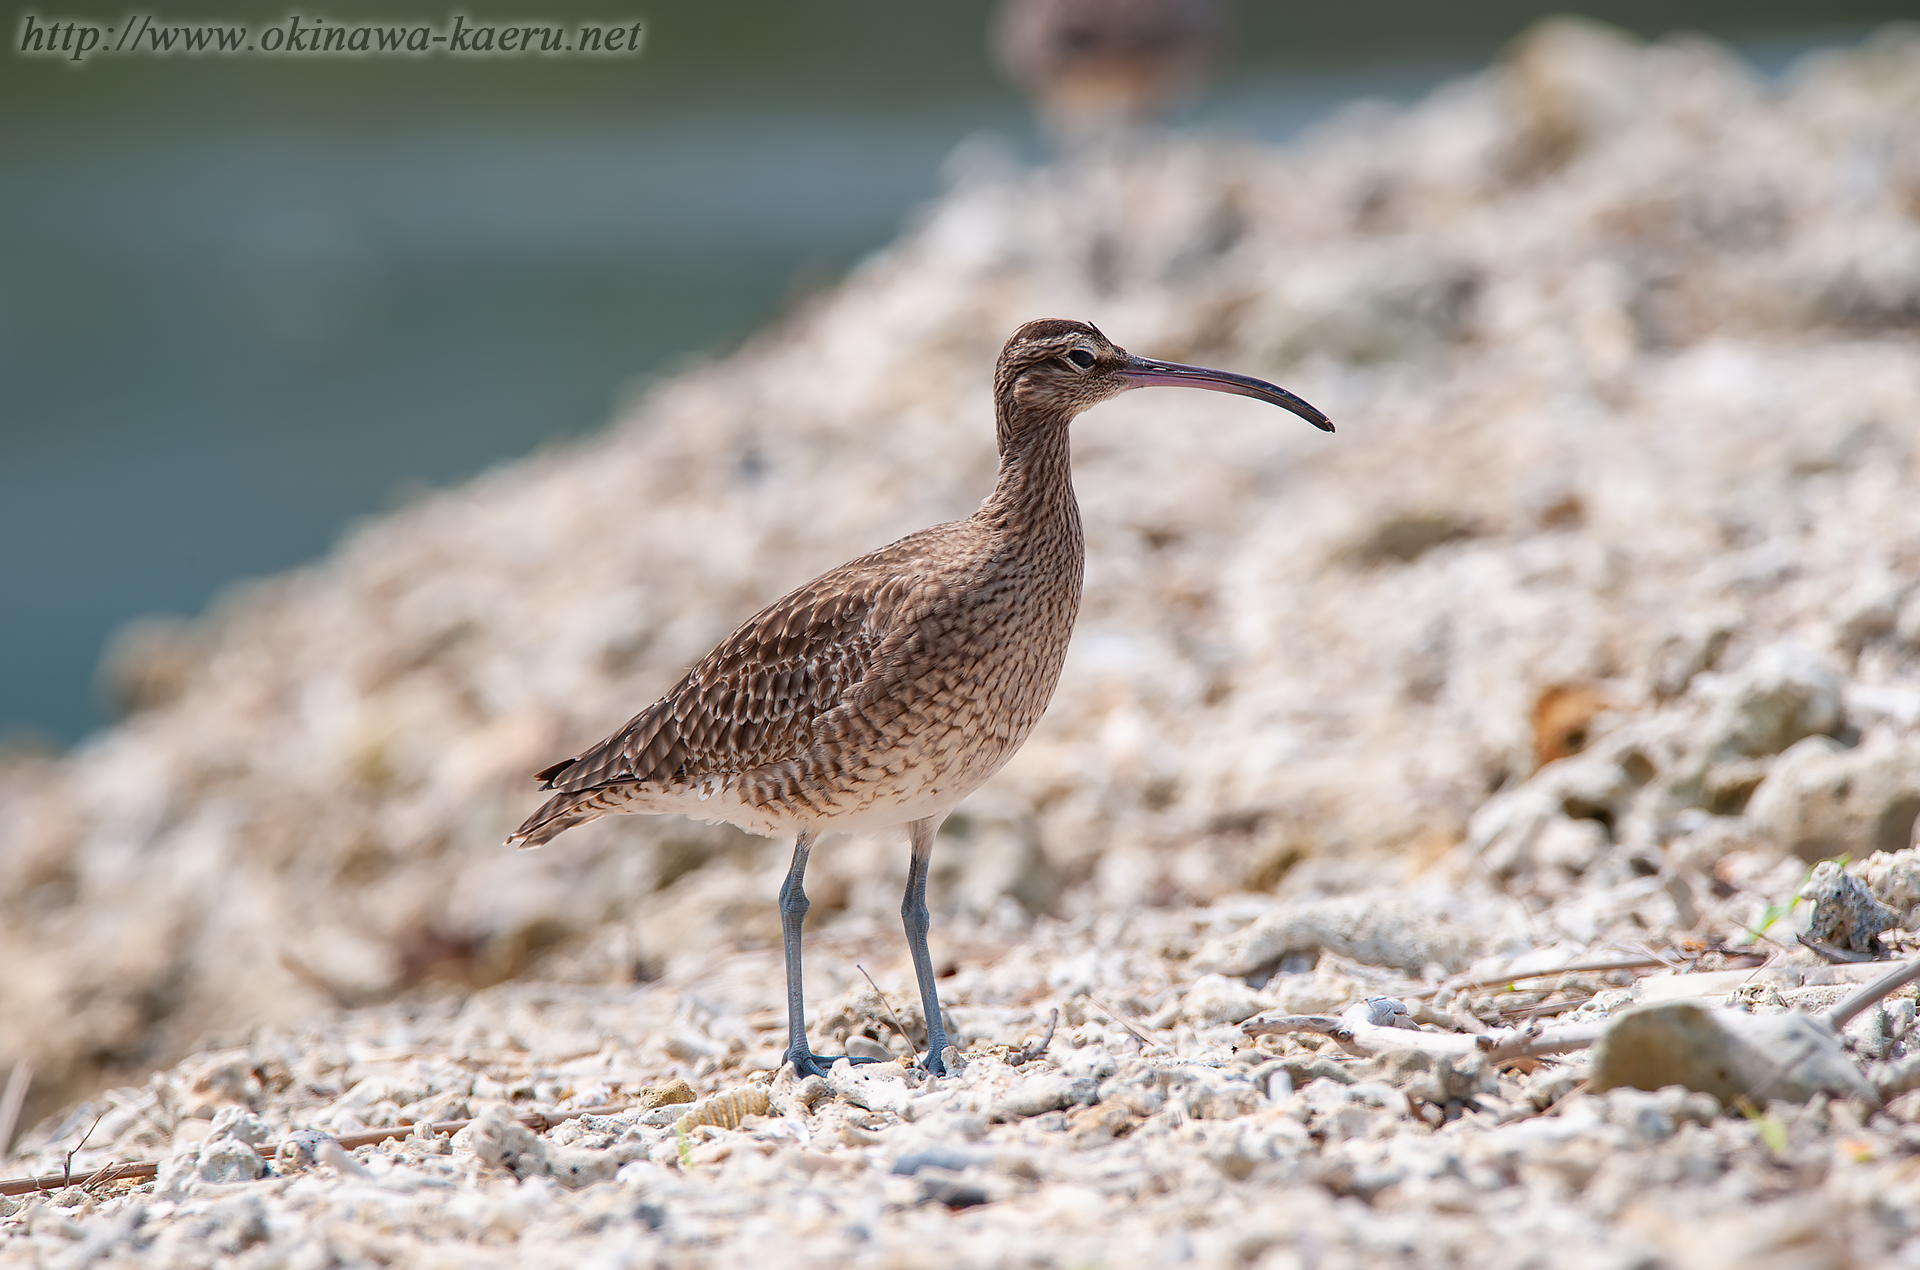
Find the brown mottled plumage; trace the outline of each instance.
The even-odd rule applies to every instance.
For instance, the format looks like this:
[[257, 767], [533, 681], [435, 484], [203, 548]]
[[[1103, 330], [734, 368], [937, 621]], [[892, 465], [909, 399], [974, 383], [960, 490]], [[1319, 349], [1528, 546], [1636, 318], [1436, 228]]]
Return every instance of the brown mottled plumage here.
[[655, 703], [607, 740], [537, 776], [555, 794], [508, 839], [529, 848], [608, 812], [682, 813], [768, 835], [795, 833], [795, 859], [781, 896], [788, 969], [790, 1056], [802, 1075], [820, 1068], [805, 1042], [799, 986], [799, 927], [807, 907], [801, 877], [817, 833], [909, 825], [913, 851], [903, 912], [930, 1031], [929, 1071], [940, 1072], [944, 1037], [926, 944], [925, 871], [939, 819], [1010, 759], [1036, 725], [1057, 683], [1080, 599], [1085, 547], [1070, 477], [1069, 424], [1080, 411], [1133, 386], [1177, 384], [1236, 393], [1279, 404], [1330, 431], [1324, 416], [1293, 395], [1259, 380], [1129, 356], [1089, 324], [1051, 319], [1026, 323], [1003, 348], [994, 380], [1000, 468], [995, 490], [972, 517], [917, 532], [816, 578], [749, 619]]

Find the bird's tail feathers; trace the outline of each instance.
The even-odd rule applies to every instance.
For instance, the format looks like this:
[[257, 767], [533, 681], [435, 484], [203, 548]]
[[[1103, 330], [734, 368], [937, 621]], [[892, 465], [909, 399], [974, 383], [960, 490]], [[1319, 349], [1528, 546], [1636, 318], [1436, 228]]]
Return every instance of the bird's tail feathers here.
[[600, 790], [558, 794], [545, 803], [506, 839], [506, 845], [529, 849], [540, 847], [562, 832], [595, 819], [604, 813], [604, 807], [588, 805], [599, 801]]

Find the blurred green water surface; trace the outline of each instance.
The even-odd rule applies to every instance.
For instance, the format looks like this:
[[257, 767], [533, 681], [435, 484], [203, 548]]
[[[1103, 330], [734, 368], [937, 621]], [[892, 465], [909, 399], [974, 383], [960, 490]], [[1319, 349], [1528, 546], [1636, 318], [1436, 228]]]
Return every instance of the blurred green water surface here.
[[[24, 6], [7, 8], [0, 64], [0, 734], [70, 743], [109, 719], [92, 683], [104, 641], [125, 620], [146, 612], [198, 613], [224, 585], [316, 557], [351, 519], [383, 509], [406, 489], [442, 484], [602, 423], [623, 391], [690, 356], [722, 352], [893, 235], [913, 208], [938, 192], [941, 164], [959, 141], [985, 130], [1039, 156], [1023, 104], [996, 77], [985, 50], [989, 4], [636, 2], [629, 5], [462, 5], [472, 19], [646, 20], [646, 51], [624, 59], [96, 59], [82, 66], [12, 54]], [[1338, 6], [1246, 2], [1236, 12], [1226, 64], [1186, 123], [1278, 140], [1358, 95], [1408, 99], [1482, 62], [1548, 5], [1372, 0]], [[1914, 9], [1912, 3], [1681, 3], [1587, 6], [1585, 11], [1648, 34], [1700, 28], [1737, 40], [1764, 65]], [[172, 0], [154, 19], [269, 21], [295, 11], [336, 20], [443, 21], [452, 10], [410, 3], [308, 8]], [[32, 5], [38, 20], [125, 20], [115, 4]]]

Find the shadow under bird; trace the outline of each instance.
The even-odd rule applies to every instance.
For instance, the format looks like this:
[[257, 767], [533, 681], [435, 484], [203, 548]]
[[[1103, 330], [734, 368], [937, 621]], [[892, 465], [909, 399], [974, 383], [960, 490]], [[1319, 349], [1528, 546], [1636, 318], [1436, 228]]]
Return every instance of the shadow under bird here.
[[805, 867], [818, 834], [906, 826], [912, 847], [902, 914], [930, 1040], [924, 1068], [944, 1075], [945, 1035], [927, 941], [930, 919], [925, 896], [931, 852], [941, 819], [1016, 753], [1041, 717], [1059, 678], [1082, 592], [1084, 539], [1070, 472], [1069, 425], [1079, 413], [1122, 392], [1143, 386], [1181, 386], [1237, 394], [1283, 407], [1329, 433], [1334, 427], [1318, 409], [1284, 389], [1252, 377], [1129, 355], [1086, 322], [1046, 319], [1025, 323], [1005, 344], [993, 376], [999, 465], [995, 489], [972, 516], [915, 533], [823, 574], [747, 620], [659, 700], [605, 741], [536, 775], [553, 794], [507, 841], [537, 847], [565, 830], [611, 812], [678, 813], [796, 842], [780, 897], [788, 1006], [789, 1060], [799, 1075], [822, 1074], [834, 1060], [812, 1054], [804, 1030], [801, 959]]

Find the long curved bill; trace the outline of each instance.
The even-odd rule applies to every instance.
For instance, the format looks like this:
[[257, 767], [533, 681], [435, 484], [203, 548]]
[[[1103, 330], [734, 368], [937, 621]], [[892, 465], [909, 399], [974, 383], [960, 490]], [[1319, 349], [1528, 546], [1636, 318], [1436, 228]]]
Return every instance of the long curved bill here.
[[1175, 386], [1209, 390], [1244, 396], [1279, 406], [1301, 417], [1323, 431], [1334, 432], [1334, 425], [1323, 413], [1300, 397], [1280, 387], [1253, 377], [1199, 367], [1132, 356], [1120, 373], [1132, 387], [1153, 386]]

